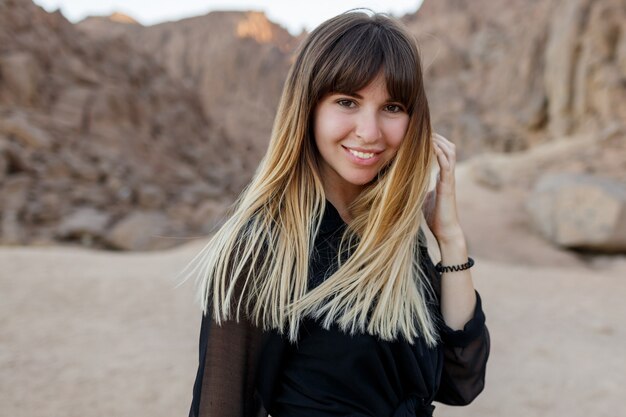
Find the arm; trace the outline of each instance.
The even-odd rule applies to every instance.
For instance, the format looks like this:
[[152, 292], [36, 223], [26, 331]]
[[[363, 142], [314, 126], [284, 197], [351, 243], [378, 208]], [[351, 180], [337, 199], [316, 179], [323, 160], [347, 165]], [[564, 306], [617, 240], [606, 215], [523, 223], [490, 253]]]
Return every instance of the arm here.
[[[490, 349], [490, 341], [480, 296], [474, 288], [470, 268], [462, 271], [445, 272], [439, 275], [441, 290], [441, 310], [444, 321], [441, 332], [444, 349], [444, 365], [442, 373], [441, 385], [436, 400], [452, 405], [467, 405], [484, 389], [486, 366]], [[464, 235], [460, 232], [459, 236], [449, 240], [438, 240], [443, 265], [455, 265], [465, 263], [468, 258]]]
[[449, 405], [466, 405], [472, 402], [483, 390], [485, 383], [486, 366], [490, 350], [490, 339], [488, 330], [484, 323], [485, 319], [481, 306], [480, 295], [476, 292], [477, 301], [476, 308], [473, 318], [468, 321], [463, 330], [454, 330], [444, 325], [440, 332], [444, 346], [443, 348], [444, 360], [440, 385], [434, 400]]
[[[256, 387], [256, 379], [260, 367], [261, 351], [266, 334], [250, 320], [245, 307], [240, 313], [240, 321], [235, 321], [235, 313], [220, 325], [214, 321], [212, 297], [209, 295], [206, 313], [202, 318], [199, 345], [198, 369], [193, 389], [193, 398], [188, 417], [268, 417]], [[237, 312], [237, 303], [244, 289], [244, 271], [241, 277], [235, 281], [235, 289], [230, 311]], [[236, 255], [233, 259], [240, 259], [242, 246], [234, 248]], [[228, 266], [232, 278], [233, 264]], [[249, 264], [243, 269], [248, 272]]]
[[267, 416], [255, 391], [254, 385], [260, 348], [262, 341], [262, 331], [245, 320], [238, 322], [233, 320], [226, 322], [219, 326], [210, 318], [210, 308], [207, 316], [203, 316], [202, 321], [199, 348], [199, 364], [193, 391], [193, 397], [189, 417], [248, 417]]
[[[441, 311], [446, 325], [455, 330], [461, 330], [465, 324], [473, 317], [476, 303], [476, 298], [470, 268], [462, 271], [457, 271], [447, 272], [440, 274], [441, 294]], [[438, 243], [441, 255], [441, 261], [443, 265], [458, 265], [467, 262], [468, 256], [465, 239], [461, 231], [457, 236], [449, 240], [438, 239]]]
[[[443, 320], [440, 330], [443, 346], [444, 360], [440, 385], [435, 400], [452, 405], [462, 405], [470, 403], [483, 389], [487, 362], [490, 348], [489, 334], [485, 326], [481, 300], [473, 285], [470, 270], [447, 272], [439, 275], [426, 251], [426, 256], [431, 278], [439, 292], [440, 307]], [[433, 134], [432, 142], [439, 169], [435, 189], [427, 193], [424, 208], [424, 215], [428, 226], [437, 240], [441, 252], [442, 264], [447, 265], [464, 264], [467, 260], [467, 252], [465, 238], [459, 220], [457, 209], [455, 185], [456, 146], [441, 135]]]
[[[482, 301], [478, 292], [474, 290], [472, 285], [471, 291], [475, 304], [471, 306], [469, 317], [462, 325], [451, 327], [444, 317], [444, 322], [440, 324], [439, 330], [443, 346], [444, 360], [439, 388], [433, 400], [450, 405], [467, 405], [482, 392], [485, 382], [486, 365], [490, 350], [490, 342], [489, 333], [485, 323], [485, 317], [482, 307]], [[437, 272], [425, 246], [421, 246], [421, 252], [426, 270], [439, 300], [443, 300], [445, 290], [449, 289], [444, 284], [448, 274], [459, 274], [468, 270], [442, 274]], [[465, 312], [460, 313], [465, 317]]]

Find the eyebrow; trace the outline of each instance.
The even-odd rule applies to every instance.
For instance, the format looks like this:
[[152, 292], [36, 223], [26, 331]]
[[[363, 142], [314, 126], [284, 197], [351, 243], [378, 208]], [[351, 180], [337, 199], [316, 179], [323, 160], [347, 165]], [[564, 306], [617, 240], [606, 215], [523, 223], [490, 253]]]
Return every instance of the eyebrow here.
[[360, 94], [356, 93], [337, 93], [339, 94], [343, 94], [351, 96], [359, 99], [363, 99], [363, 98]]
[[[345, 95], [349, 96], [354, 97], [361, 100], [363, 99], [363, 96], [355, 92], [350, 93], [344, 92], [336, 92], [331, 94], [338, 95]], [[392, 103], [399, 102], [398, 100], [394, 100], [394, 99], [390, 97], [386, 97], [388, 98], [384, 101], [387, 102]]]

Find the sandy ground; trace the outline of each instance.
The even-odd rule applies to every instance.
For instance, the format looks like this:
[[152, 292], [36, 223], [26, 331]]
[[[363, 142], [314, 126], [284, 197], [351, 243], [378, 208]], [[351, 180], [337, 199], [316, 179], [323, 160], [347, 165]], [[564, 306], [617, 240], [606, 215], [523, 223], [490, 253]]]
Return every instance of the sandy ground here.
[[[75, 248], [0, 248], [0, 415], [4, 416], [187, 416], [196, 368], [200, 310], [193, 300], [191, 284], [175, 288], [175, 276], [202, 246], [200, 241], [173, 250], [154, 253], [114, 254]], [[483, 299], [492, 345], [485, 391], [469, 406], [456, 408], [436, 404], [435, 416], [526, 417], [530, 416], [607, 417], [622, 416], [626, 383], [626, 332], [623, 323], [626, 313], [626, 257], [603, 257], [590, 262], [552, 247], [528, 230], [518, 204], [522, 195], [513, 191], [506, 197], [468, 183], [457, 184], [470, 251], [476, 261], [472, 278]]]
[[0, 252], [0, 346], [0, 402], [3, 416], [178, 416], [187, 415], [197, 363], [197, 343], [201, 311], [192, 302], [191, 285], [175, 289], [173, 278], [186, 262], [190, 251], [177, 251], [147, 254], [110, 254], [70, 248], [3, 248]]

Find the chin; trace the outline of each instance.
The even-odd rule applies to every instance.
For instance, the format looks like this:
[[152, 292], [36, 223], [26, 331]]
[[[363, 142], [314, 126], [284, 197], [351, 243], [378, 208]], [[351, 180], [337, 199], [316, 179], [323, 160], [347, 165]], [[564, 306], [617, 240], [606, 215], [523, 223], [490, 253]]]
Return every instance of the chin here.
[[364, 186], [369, 184], [374, 180], [376, 179], [376, 174], [371, 174], [373, 175], [360, 175], [344, 176], [344, 180], [349, 183], [356, 186]]

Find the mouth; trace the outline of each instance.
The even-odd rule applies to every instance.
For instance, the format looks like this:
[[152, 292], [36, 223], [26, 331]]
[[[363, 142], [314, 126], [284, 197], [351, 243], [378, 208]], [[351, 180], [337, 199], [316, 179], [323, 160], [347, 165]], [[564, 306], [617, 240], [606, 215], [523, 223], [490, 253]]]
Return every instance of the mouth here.
[[366, 152], [362, 152], [358, 151], [348, 148], [348, 151], [352, 153], [354, 155], [362, 159], [367, 159], [371, 158], [376, 154], [374, 153]]
[[367, 165], [372, 164], [378, 161], [381, 157], [382, 151], [362, 151], [346, 147], [342, 145], [342, 147], [346, 152], [349, 156], [351, 160], [359, 164], [363, 165]]

